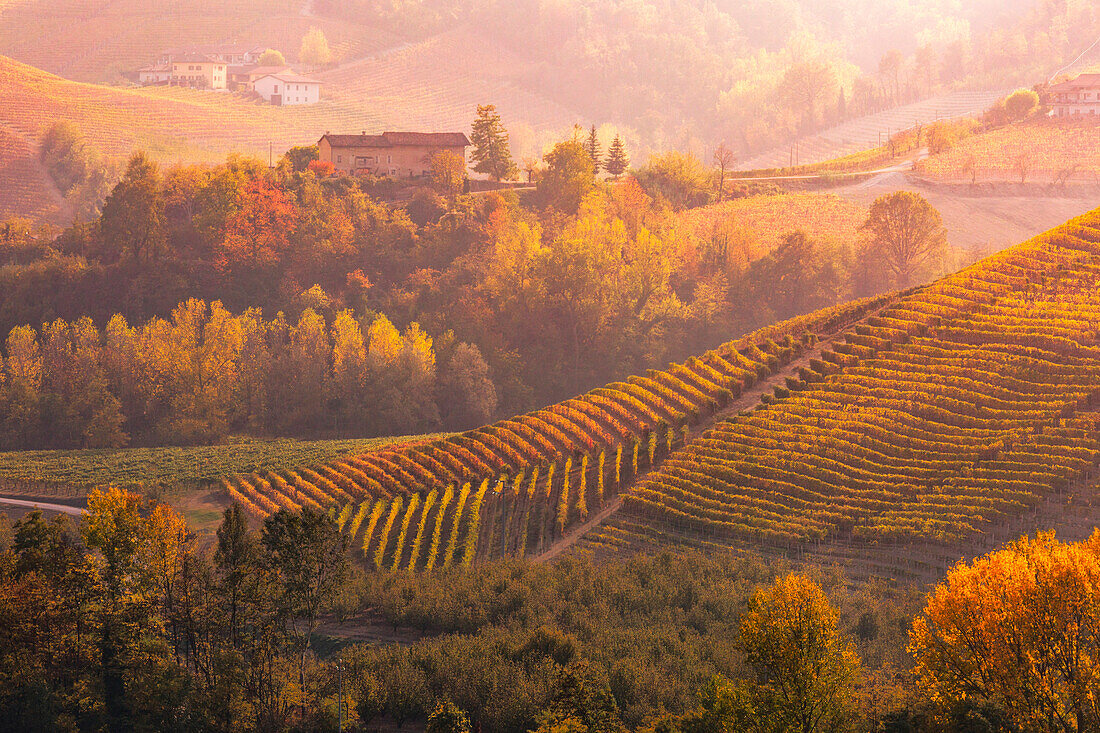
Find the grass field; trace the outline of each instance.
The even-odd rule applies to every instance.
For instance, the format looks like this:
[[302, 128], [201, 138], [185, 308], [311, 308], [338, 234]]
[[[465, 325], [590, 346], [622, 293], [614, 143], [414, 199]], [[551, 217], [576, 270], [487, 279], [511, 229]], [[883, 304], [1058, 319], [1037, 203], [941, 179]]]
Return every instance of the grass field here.
[[288, 470], [330, 461], [348, 454], [357, 454], [409, 440], [403, 437], [371, 439], [304, 441], [290, 439], [260, 440], [240, 438], [223, 445], [184, 447], [138, 448], [112, 450], [32, 451], [0, 453], [0, 491], [8, 492], [12, 489], [28, 493], [37, 491], [35, 484], [53, 485], [57, 491], [72, 494], [84, 493], [93, 486], [111, 484], [134, 487], [192, 487], [216, 481], [226, 475], [259, 470]]
[[961, 182], [978, 181], [1021, 181], [1020, 161], [1022, 156], [1030, 169], [1024, 179], [1029, 182], [1047, 183], [1057, 179], [1060, 173], [1070, 172], [1068, 178], [1071, 182], [1100, 183], [1100, 120], [1071, 120], [1043, 119], [1015, 124], [975, 135], [966, 139], [950, 150], [923, 160], [917, 166], [918, 171], [936, 180]]

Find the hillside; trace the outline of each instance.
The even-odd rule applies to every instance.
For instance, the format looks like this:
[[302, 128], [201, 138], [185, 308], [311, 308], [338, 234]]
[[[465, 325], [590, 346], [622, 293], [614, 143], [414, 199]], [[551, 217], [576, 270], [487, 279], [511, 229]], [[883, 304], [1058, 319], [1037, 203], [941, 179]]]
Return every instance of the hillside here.
[[598, 389], [556, 406], [448, 439], [367, 454], [305, 471], [238, 476], [227, 483], [227, 492], [259, 516], [282, 506], [332, 506], [366, 557], [379, 566], [428, 566], [485, 557], [561, 552], [577, 539], [582, 550], [617, 553], [673, 544], [831, 554], [839, 548], [932, 547], [943, 557], [959, 557], [947, 548], [979, 544], [985, 532], [1013, 531], [1066, 494], [1079, 495], [1100, 462], [1100, 299], [1100, 212], [1094, 212], [922, 289], [805, 316], [762, 330], [680, 365]]
[[746, 171], [787, 167], [793, 165], [810, 165], [835, 159], [880, 146], [893, 135], [921, 124], [928, 124], [936, 120], [978, 115], [990, 107], [1004, 93], [996, 91], [950, 93], [853, 119], [813, 135], [800, 138], [790, 143], [749, 158], [738, 165], [738, 169]]
[[917, 171], [938, 181], [959, 182], [1032, 182], [1041, 183], [1064, 182], [1095, 184], [1100, 178], [1100, 120], [1084, 120], [1039, 119], [1017, 123], [970, 136], [949, 150], [918, 162]]

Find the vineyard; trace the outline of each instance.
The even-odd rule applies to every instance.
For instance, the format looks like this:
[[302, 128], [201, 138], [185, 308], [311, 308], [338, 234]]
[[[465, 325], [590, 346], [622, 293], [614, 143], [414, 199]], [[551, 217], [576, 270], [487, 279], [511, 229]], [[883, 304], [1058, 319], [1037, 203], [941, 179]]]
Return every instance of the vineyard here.
[[686, 224], [701, 238], [708, 239], [726, 223], [735, 223], [750, 249], [746, 253], [744, 265], [775, 249], [786, 235], [795, 230], [804, 231], [812, 240], [834, 244], [853, 244], [860, 238], [859, 230], [867, 217], [867, 207], [832, 194], [804, 193], [791, 193], [747, 197], [709, 206], [684, 211], [681, 215]]
[[406, 438], [380, 438], [378, 439], [305, 441], [289, 439], [263, 440], [237, 439], [225, 445], [205, 446], [108, 449], [96, 450], [0, 452], [0, 493], [19, 493], [46, 496], [58, 494], [86, 494], [91, 488], [111, 484], [127, 487], [158, 487], [192, 486], [217, 482], [222, 476], [243, 472], [292, 470], [349, 454], [384, 447]]
[[1047, 119], [1018, 123], [978, 134], [962, 140], [955, 148], [918, 162], [917, 171], [937, 180], [962, 182], [991, 181], [1078, 182], [1093, 184], [1100, 182], [1100, 121], [1087, 119], [1078, 120]]
[[850, 541], [864, 546], [914, 542], [955, 543], [998, 527], [1035, 509], [1053, 496], [1080, 491], [1100, 462], [1100, 215], [1095, 212], [901, 299], [847, 332], [753, 410], [719, 422], [638, 482], [623, 498], [623, 509], [580, 543], [597, 552], [680, 542], [739, 547], [766, 546], [797, 550]]
[[44, 170], [38, 163], [31, 148], [24, 139], [0, 127], [0, 220], [13, 216], [22, 216], [58, 224], [65, 224], [63, 202]]
[[827, 335], [881, 307], [883, 298], [860, 301], [767, 327], [684, 363], [608, 385], [550, 407], [448, 438], [402, 445], [294, 471], [260, 471], [225, 479], [226, 494], [255, 516], [263, 517], [281, 508], [296, 510], [304, 507], [331, 510], [362, 555], [379, 568], [430, 568], [438, 564], [469, 563], [475, 558], [539, 554], [632, 483], [664, 461], [691, 438], [692, 430], [727, 410], [750, 388], [804, 355], [820, 335]]

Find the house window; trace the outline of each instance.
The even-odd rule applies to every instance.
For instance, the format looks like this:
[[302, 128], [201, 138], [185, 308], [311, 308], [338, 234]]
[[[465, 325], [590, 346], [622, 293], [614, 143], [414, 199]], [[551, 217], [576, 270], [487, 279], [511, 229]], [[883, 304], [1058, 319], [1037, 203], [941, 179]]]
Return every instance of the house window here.
[[337, 157], [337, 161], [338, 163], [342, 163], [342, 155], [338, 155]]

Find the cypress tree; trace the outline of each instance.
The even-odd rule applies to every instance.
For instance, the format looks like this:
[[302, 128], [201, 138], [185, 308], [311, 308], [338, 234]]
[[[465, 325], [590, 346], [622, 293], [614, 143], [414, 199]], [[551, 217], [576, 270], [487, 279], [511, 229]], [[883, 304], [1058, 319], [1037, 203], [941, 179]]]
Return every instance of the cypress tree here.
[[470, 138], [473, 148], [471, 155], [474, 171], [487, 174], [497, 181], [513, 178], [518, 171], [510, 153], [508, 134], [502, 124], [494, 105], [479, 105], [477, 109], [477, 118], [473, 124]]
[[592, 125], [587, 139], [584, 145], [585, 150], [592, 161], [594, 174], [598, 175], [603, 166], [602, 159], [602, 150], [597, 135], [596, 125]]

